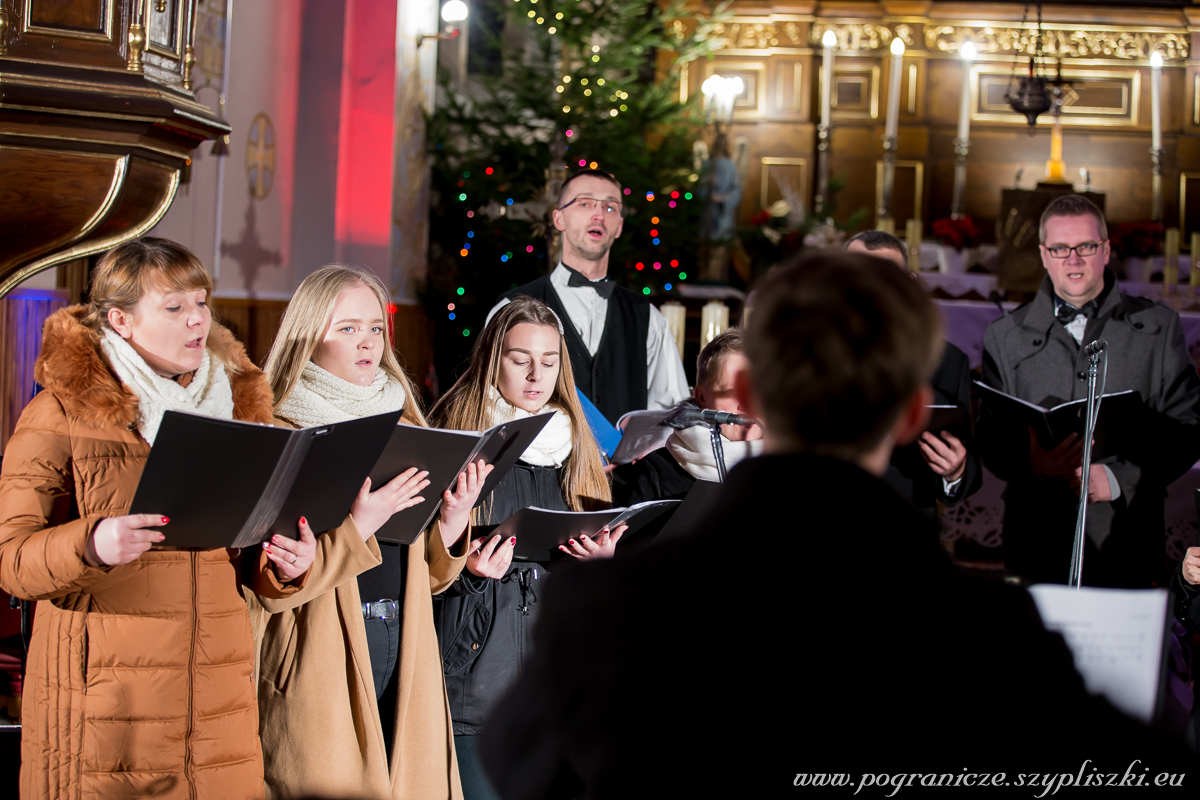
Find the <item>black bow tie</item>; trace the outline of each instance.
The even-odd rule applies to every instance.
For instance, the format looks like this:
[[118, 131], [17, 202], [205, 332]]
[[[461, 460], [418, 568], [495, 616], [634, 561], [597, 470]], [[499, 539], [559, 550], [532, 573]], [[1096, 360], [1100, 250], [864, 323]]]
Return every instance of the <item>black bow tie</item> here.
[[568, 284], [569, 287], [588, 287], [592, 288], [602, 297], [607, 299], [611, 297], [617, 285], [606, 276], [598, 281], [591, 281], [579, 272], [564, 264], [564, 268], [570, 272]]
[[1077, 308], [1064, 302], [1058, 309], [1056, 313], [1056, 317], [1063, 325], [1068, 324], [1081, 315], [1088, 319], [1094, 319], [1098, 309], [1097, 301], [1093, 300], [1086, 303], [1081, 307]]

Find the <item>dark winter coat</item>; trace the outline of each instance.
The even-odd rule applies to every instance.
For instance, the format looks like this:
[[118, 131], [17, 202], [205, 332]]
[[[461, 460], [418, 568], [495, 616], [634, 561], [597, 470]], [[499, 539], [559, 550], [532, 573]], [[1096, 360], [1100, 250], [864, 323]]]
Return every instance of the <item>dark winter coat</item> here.
[[[528, 650], [533, 625], [539, 611], [542, 586], [549, 572], [547, 564], [514, 561], [501, 579], [480, 578], [465, 569], [443, 594], [433, 598], [435, 623], [438, 632], [454, 735], [478, 735], [491, 707], [516, 676]], [[519, 462], [491, 493], [489, 517], [480, 524], [498, 524], [519, 510], [529, 506], [568, 511], [562, 492], [559, 473], [552, 467], [538, 467]]]
[[[869, 774], [883, 782], [898, 774], [1008, 772], [1075, 772], [1090, 758], [1086, 769], [1122, 773], [1136, 757], [1154, 772], [1175, 771], [1183, 748], [1149, 741], [1143, 730], [1088, 694], [1062, 638], [1046, 631], [1028, 594], [1001, 582], [958, 578], [937, 542], [935, 523], [872, 476], [847, 463], [798, 455], [765, 455], [732, 468], [715, 513], [690, 536], [609, 561], [585, 564], [549, 585], [531, 656], [515, 685], [493, 710], [479, 753], [497, 792], [507, 800], [652, 797], [794, 797], [796, 780], [846, 773], [852, 787]], [[701, 586], [710, 575], [743, 581], [748, 591], [680, 591], [680, 581]], [[864, 591], [864, 581], [887, 586], [885, 592]], [[878, 740], [870, 734], [876, 722], [889, 732]]]
[[619, 466], [613, 472], [613, 503], [618, 506], [628, 506], [647, 501], [670, 499], [683, 500], [694, 485], [697, 479], [685, 470], [671, 454], [669, 448], [663, 447], [651, 452], [636, 462]]
[[[1119, 454], [1095, 460], [1110, 467], [1121, 489], [1117, 501], [1090, 503], [1087, 520], [1089, 534], [1083, 574], [1085, 584], [1139, 587], [1166, 580], [1164, 505], [1167, 486], [1190, 468], [1200, 456], [1200, 381], [1188, 352], [1178, 313], [1150, 300], [1119, 293], [1112, 271], [1106, 271], [1106, 289], [1095, 317], [1088, 320], [1083, 343], [1103, 338], [1108, 343], [1105, 394], [1135, 389], [1145, 405], [1140, 419], [1128, 419], [1128, 445]], [[1009, 484], [1005, 493], [1004, 542], [1006, 570], [1033, 581], [1065, 583], [1068, 577], [1079, 498], [1064, 480], [1040, 480], [1030, 470], [1028, 429], [1007, 424], [982, 405], [974, 435], [986, 467]], [[1086, 383], [1077, 377], [1087, 369], [1088, 357], [1055, 315], [1053, 288], [1047, 277], [1034, 300], [992, 323], [985, 334], [983, 382], [1025, 400], [1045, 406], [1086, 397]], [[1100, 549], [1094, 547], [1093, 534], [1106, 536]]]

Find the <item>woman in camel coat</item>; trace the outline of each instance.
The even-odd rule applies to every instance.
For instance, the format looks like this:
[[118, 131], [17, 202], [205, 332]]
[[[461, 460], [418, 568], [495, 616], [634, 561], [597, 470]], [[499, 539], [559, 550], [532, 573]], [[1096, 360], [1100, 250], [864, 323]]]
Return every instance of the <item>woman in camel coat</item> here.
[[[270, 388], [229, 332], [211, 322], [206, 302], [212, 283], [195, 256], [169, 241], [146, 239], [123, 244], [102, 258], [93, 277], [93, 305], [63, 309], [48, 318], [34, 376], [44, 388], [25, 409], [5, 452], [0, 480], [0, 586], [17, 597], [38, 600], [23, 695], [21, 796], [26, 799], [99, 797], [256, 798], [263, 796], [250, 626], [241, 588], [239, 551], [148, 549], [158, 544], [170, 548], [170, 527], [161, 516], [126, 516], [165, 407], [262, 423], [271, 421]], [[256, 593], [278, 597], [298, 588], [281, 584], [267, 560], [256, 555], [247, 573]]]
[[[303, 589], [285, 599], [251, 598], [252, 618], [260, 652], [258, 685], [267, 792], [271, 799], [310, 795], [350, 798], [462, 798], [433, 616], [432, 597], [454, 582], [468, 559], [467, 522], [485, 476], [471, 467], [453, 492], [444, 493], [439, 519], [409, 547], [375, 541], [374, 532], [394, 511], [419, 503], [418, 492], [429, 484], [423, 473], [407, 472], [375, 491], [365, 485], [344, 524], [317, 537], [315, 557]], [[303, 281], [290, 302], [266, 366], [280, 424], [309, 427], [403, 408], [404, 424], [425, 425], [415, 393], [387, 341], [384, 314], [387, 292], [371, 273], [335, 265], [318, 270]], [[382, 597], [396, 602], [387, 621], [374, 615]], [[371, 504], [391, 490], [392, 500], [372, 511]]]

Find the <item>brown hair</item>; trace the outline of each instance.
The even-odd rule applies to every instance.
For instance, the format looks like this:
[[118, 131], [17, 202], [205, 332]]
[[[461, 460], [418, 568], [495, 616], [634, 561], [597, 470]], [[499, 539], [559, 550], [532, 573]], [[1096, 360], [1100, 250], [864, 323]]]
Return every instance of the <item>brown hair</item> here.
[[878, 230], [867, 230], [856, 234], [846, 241], [843, 249], [848, 248], [851, 243], [858, 241], [869, 251], [892, 250], [898, 253], [906, 263], [909, 256], [904, 243], [892, 234]]
[[731, 328], [713, 339], [702, 349], [697, 359], [696, 387], [707, 387], [715, 376], [719, 375], [728, 355], [744, 352], [743, 330], [736, 328]]
[[505, 338], [511, 329], [522, 323], [550, 326], [560, 335], [560, 367], [557, 382], [547, 406], [563, 410], [569, 418], [572, 432], [572, 450], [562, 470], [562, 492], [568, 507], [575, 511], [590, 510], [611, 505], [611, 492], [600, 456], [600, 451], [592, 434], [577, 395], [566, 344], [558, 318], [550, 308], [538, 300], [525, 296], [518, 296], [498, 311], [476, 342], [468, 369], [430, 411], [430, 418], [440, 427], [460, 430], [483, 431], [491, 424], [489, 388], [497, 388]]
[[[211, 277], [198, 257], [184, 246], [166, 239], [144, 236], [118, 245], [100, 257], [90, 277], [89, 300], [82, 323], [97, 334], [108, 324], [108, 312], [114, 308], [132, 315], [138, 303], [147, 292], [154, 290], [165, 292], [205, 290], [207, 302], [211, 300], [213, 285]], [[220, 338], [209, 335], [206, 345], [230, 372], [238, 373], [238, 362], [226, 352]], [[217, 319], [209, 306], [214, 324]]]
[[[386, 289], [375, 275], [366, 270], [340, 265], [330, 265], [313, 272], [302, 281], [285, 309], [279, 330], [272, 345], [264, 370], [274, 396], [274, 407], [276, 412], [298, 384], [305, 368], [328, 329], [337, 300], [343, 291], [360, 286], [370, 289], [380, 304], [380, 313], [385, 315], [389, 301]], [[385, 342], [378, 367], [403, 386], [406, 398], [403, 416], [404, 421], [420, 425], [426, 425], [420, 406], [420, 397], [401, 365], [391, 344]]]
[[942, 354], [942, 327], [938, 311], [916, 282], [901, 270], [879, 268], [877, 259], [863, 254], [828, 251], [797, 260], [771, 274], [756, 289], [759, 298], [745, 341], [752, 381], [762, 405], [765, 427], [791, 449], [853, 461], [878, 446], [910, 398], [931, 376]]
[[563, 199], [566, 193], [568, 186], [574, 181], [579, 178], [590, 176], [599, 178], [614, 184], [618, 191], [618, 197], [622, 196], [622, 186], [618, 179], [613, 175], [605, 171], [597, 169], [588, 168], [577, 171], [564, 180], [560, 187], [556, 205], [560, 210], [563, 205]]
[[1039, 229], [1039, 243], [1046, 245], [1046, 230], [1047, 222], [1053, 217], [1065, 217], [1092, 216], [1096, 221], [1100, 244], [1108, 239], [1108, 234], [1106, 222], [1103, 212], [1091, 201], [1081, 195], [1073, 194], [1067, 194], [1054, 199], [1047, 207], [1040, 218]]

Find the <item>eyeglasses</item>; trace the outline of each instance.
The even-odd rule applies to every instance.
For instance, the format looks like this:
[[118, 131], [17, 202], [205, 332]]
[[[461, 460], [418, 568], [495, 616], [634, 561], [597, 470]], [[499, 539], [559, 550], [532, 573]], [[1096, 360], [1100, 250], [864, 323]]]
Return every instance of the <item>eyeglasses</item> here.
[[1072, 247], [1064, 244], [1058, 244], [1046, 247], [1047, 252], [1053, 257], [1059, 259], [1067, 259], [1073, 252], [1081, 257], [1085, 257], [1093, 255], [1098, 251], [1100, 244], [1095, 242], [1085, 242]]
[[559, 210], [564, 210], [573, 206], [589, 214], [593, 212], [598, 208], [602, 209], [606, 215], [619, 216], [623, 214], [623, 204], [585, 196], [581, 196], [573, 199], [559, 208]]

